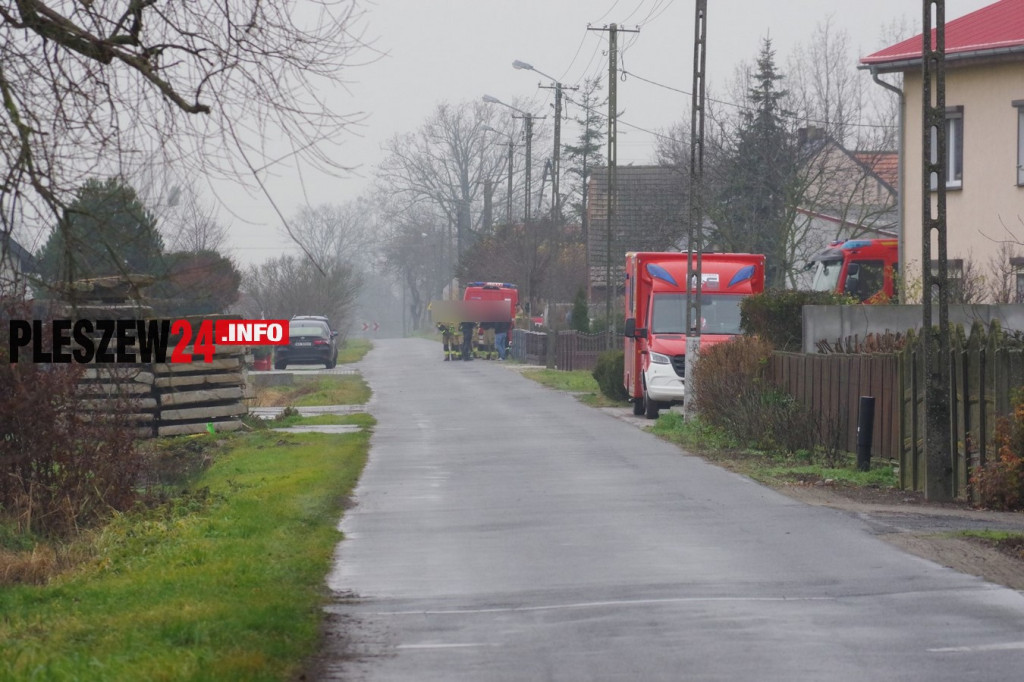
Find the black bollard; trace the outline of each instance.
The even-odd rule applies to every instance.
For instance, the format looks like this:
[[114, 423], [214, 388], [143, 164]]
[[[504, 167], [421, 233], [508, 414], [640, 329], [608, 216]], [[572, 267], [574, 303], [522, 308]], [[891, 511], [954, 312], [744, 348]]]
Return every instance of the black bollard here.
[[873, 438], [873, 430], [875, 398], [870, 396], [861, 396], [859, 403], [858, 432], [857, 445], [857, 466], [860, 471], [868, 471], [870, 468], [871, 450]]

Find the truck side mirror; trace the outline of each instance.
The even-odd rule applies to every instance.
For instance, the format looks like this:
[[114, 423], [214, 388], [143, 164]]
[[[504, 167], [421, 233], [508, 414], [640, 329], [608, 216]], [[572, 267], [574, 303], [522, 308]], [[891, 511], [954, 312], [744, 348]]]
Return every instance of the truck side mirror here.
[[635, 318], [626, 318], [624, 326], [624, 336], [627, 338], [634, 338], [647, 339], [647, 328], [636, 328], [636, 323]]

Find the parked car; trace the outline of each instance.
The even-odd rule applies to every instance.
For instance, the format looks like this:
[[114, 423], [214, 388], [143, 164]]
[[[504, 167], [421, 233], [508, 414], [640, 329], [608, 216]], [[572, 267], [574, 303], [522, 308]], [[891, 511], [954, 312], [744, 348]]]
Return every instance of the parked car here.
[[297, 365], [322, 364], [328, 369], [332, 369], [336, 366], [338, 353], [337, 340], [338, 333], [332, 330], [324, 317], [298, 316], [289, 321], [289, 344], [276, 347], [274, 367], [279, 370], [286, 369], [289, 364]]

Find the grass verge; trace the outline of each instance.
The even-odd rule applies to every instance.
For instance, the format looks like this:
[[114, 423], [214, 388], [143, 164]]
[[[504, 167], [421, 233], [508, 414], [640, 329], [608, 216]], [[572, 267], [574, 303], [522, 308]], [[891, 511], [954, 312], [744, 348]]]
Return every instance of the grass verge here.
[[877, 465], [866, 472], [859, 471], [852, 465], [844, 467], [829, 467], [816, 462], [814, 453], [772, 453], [745, 448], [726, 433], [698, 420], [686, 421], [678, 413], [666, 413], [661, 415], [652, 428], [652, 432], [668, 441], [676, 443], [708, 460], [770, 486], [827, 481], [840, 485], [863, 487], [897, 488], [896, 475], [889, 465]]
[[369, 351], [372, 347], [372, 343], [369, 339], [349, 338], [339, 350], [337, 364], [349, 364], [357, 362], [363, 358]]
[[975, 531], [961, 531], [957, 535], [992, 547], [1010, 556], [1020, 560], [1024, 560], [1024, 533], [1004, 531], [982, 530]]
[[295, 376], [294, 383], [286, 385], [261, 387], [257, 389], [256, 404], [267, 407], [292, 406], [296, 407], [307, 406], [364, 404], [370, 399], [371, 391], [361, 376], [356, 374], [331, 375], [330, 373], [304, 376]]
[[325, 594], [324, 581], [340, 534], [335, 525], [365, 463], [372, 418], [364, 414], [333, 418], [365, 428], [352, 434], [291, 434], [263, 431], [232, 436], [186, 493], [159, 507], [121, 515], [92, 538], [87, 560], [42, 586], [10, 585], [0, 589], [0, 679], [83, 680], [281, 680], [290, 678], [317, 648]]
[[578, 370], [569, 372], [549, 369], [529, 369], [522, 372], [523, 376], [553, 389], [574, 393], [582, 403], [595, 407], [615, 407], [628, 405], [628, 403], [612, 400], [607, 397], [601, 392], [597, 382], [589, 370]]

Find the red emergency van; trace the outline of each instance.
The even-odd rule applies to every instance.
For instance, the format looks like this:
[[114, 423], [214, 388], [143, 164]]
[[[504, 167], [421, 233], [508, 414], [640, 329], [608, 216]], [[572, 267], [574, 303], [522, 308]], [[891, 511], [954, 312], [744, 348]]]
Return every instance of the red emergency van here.
[[[632, 252], [626, 254], [624, 368], [624, 386], [634, 407], [634, 414], [656, 419], [660, 409], [684, 401], [685, 375], [688, 253], [678, 252]], [[765, 279], [765, 256], [753, 254], [704, 253], [702, 257], [700, 287], [691, 286], [691, 295], [701, 295], [701, 346], [720, 343], [740, 334], [740, 301], [746, 296], [763, 292]]]

